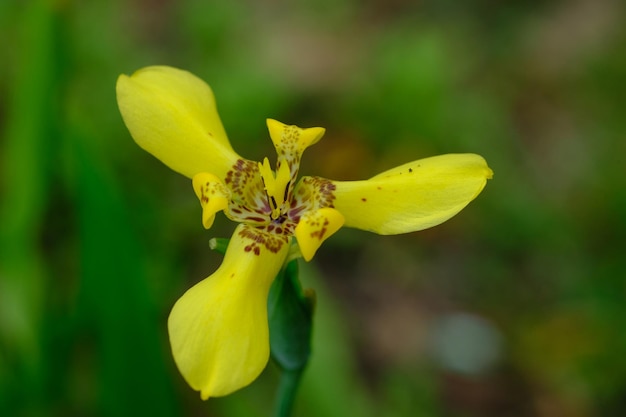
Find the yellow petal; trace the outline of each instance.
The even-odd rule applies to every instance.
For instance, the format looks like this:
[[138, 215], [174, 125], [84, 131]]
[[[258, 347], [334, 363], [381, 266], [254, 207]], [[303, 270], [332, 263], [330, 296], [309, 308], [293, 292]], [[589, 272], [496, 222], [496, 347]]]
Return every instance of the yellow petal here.
[[282, 149], [287, 153], [295, 151], [296, 154], [301, 155], [306, 148], [318, 142], [325, 133], [325, 129], [320, 127], [306, 128], [302, 128], [292, 125], [287, 125], [273, 119], [267, 119], [266, 121], [271, 138], [280, 157]]
[[341, 228], [344, 223], [344, 217], [340, 212], [335, 209], [327, 207], [304, 214], [295, 229], [295, 233], [301, 253], [306, 261], [310, 261], [323, 242], [325, 240]]
[[441, 223], [455, 215], [479, 194], [493, 174], [482, 157], [474, 154], [448, 154], [414, 161], [382, 173], [366, 181], [342, 182], [332, 181], [335, 186], [333, 206], [345, 216], [345, 225], [386, 235], [404, 233], [425, 229]]
[[125, 123], [135, 141], [143, 148], [174, 170], [190, 178], [200, 172], [211, 172], [223, 179], [239, 157], [232, 149], [218, 115], [212, 90], [205, 82], [188, 72], [170, 67], [162, 66], [145, 67], [130, 76], [120, 75], [117, 81], [117, 99], [119, 108]]
[[269, 236], [256, 236], [257, 230], [243, 224], [238, 226], [230, 242], [223, 262], [216, 272], [191, 288], [176, 302], [169, 316], [168, 327], [172, 352], [178, 368], [189, 385], [200, 392], [202, 399], [227, 395], [251, 383], [262, 372], [269, 358], [269, 335], [267, 313], [267, 298], [270, 285], [281, 267], [289, 250], [289, 242], [285, 241], [279, 247], [263, 245], [260, 241]]
[[230, 198], [230, 193], [228, 189], [219, 178], [212, 174], [203, 172], [194, 176], [192, 182], [194, 190], [201, 204], [203, 210], [202, 217], [203, 226], [207, 229], [211, 227], [214, 221], [216, 212], [227, 209]]

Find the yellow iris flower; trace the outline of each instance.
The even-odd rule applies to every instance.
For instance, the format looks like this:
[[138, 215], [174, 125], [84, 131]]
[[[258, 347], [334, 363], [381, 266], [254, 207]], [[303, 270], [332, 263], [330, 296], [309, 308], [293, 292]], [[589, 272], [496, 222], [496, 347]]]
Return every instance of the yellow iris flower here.
[[269, 358], [269, 337], [267, 313], [267, 296], [272, 282], [286, 260], [294, 237], [305, 260], [310, 261], [322, 242], [344, 225], [385, 235], [412, 232], [440, 224], [456, 214], [479, 194], [492, 174], [484, 159], [476, 154], [449, 154], [418, 160], [389, 170], [364, 181], [334, 181], [318, 177], [304, 177], [296, 182], [301, 156], [306, 148], [320, 140], [325, 130], [319, 127], [304, 129], [268, 119], [267, 125], [278, 156], [274, 171], [266, 157], [262, 164], [244, 159], [233, 150], [219, 118], [212, 90], [200, 79], [186, 71], [164, 66], [154, 66], [139, 70], [131, 76], [121, 75], [117, 81], [117, 100], [124, 121], [135, 141], [143, 148], [174, 170], [192, 179], [193, 187], [202, 207], [202, 222], [205, 228], [211, 227], [217, 211], [223, 211], [227, 217], [239, 223], [231, 239], [222, 264], [214, 273], [191, 288], [175, 304], [167, 321], [173, 357], [182, 375], [193, 389], [200, 391], [202, 399], [226, 395], [249, 384], [262, 372]]

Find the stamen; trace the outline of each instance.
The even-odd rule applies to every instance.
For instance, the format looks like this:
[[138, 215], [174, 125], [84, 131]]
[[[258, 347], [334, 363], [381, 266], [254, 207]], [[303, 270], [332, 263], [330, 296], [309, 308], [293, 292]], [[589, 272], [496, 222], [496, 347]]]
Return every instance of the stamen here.
[[290, 181], [285, 188], [283, 199], [285, 201], [289, 200], [288, 199], [288, 196], [290, 187], [291, 181]]
[[278, 219], [287, 208], [283, 207], [288, 194], [288, 186], [291, 182], [290, 168], [286, 164], [280, 165], [276, 174], [271, 170], [268, 158], [264, 158], [263, 163], [258, 164], [268, 202], [272, 210], [272, 212], [270, 216], [272, 220]]

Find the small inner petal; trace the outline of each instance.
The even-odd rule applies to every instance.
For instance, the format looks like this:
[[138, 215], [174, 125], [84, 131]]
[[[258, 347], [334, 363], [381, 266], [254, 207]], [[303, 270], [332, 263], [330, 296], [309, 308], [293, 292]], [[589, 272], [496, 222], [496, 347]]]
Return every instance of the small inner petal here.
[[209, 173], [198, 173], [193, 178], [193, 187], [196, 194], [200, 201], [203, 210], [202, 219], [203, 226], [208, 229], [212, 226], [216, 213], [227, 208], [230, 197], [230, 193], [228, 189], [217, 176]]
[[300, 220], [295, 230], [295, 234], [303, 256], [306, 261], [310, 261], [317, 250], [325, 240], [341, 228], [344, 223], [344, 216], [338, 211], [332, 208], [326, 207], [318, 210], [306, 213]]
[[293, 125], [287, 125], [272, 119], [267, 119], [267, 124], [270, 136], [279, 155], [292, 153], [301, 156], [304, 150], [308, 147], [318, 142], [325, 133], [325, 129], [320, 127], [307, 128], [303, 129]]

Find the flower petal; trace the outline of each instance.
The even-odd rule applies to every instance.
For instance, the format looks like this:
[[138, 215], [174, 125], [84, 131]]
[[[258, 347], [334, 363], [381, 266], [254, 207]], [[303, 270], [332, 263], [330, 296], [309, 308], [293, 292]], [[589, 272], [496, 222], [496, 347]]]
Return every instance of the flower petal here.
[[327, 207], [309, 212], [302, 216], [295, 230], [295, 234], [302, 254], [305, 260], [310, 261], [323, 242], [325, 240], [341, 228], [344, 223], [344, 217], [338, 210]]
[[293, 125], [287, 125], [273, 119], [267, 119], [267, 124], [270, 135], [278, 156], [276, 165], [278, 178], [280, 172], [284, 170], [283, 166], [287, 165], [288, 169], [289, 177], [288, 185], [282, 194], [281, 200], [288, 201], [293, 197], [293, 191], [300, 164], [301, 156], [306, 148], [318, 142], [325, 133], [325, 129], [320, 127], [307, 128], [303, 128]]
[[190, 178], [200, 172], [212, 172], [222, 179], [235, 163], [239, 157], [232, 149], [220, 120], [212, 91], [206, 83], [189, 72], [166, 66], [154, 66], [144, 68], [136, 72], [132, 76], [120, 75], [117, 81], [117, 101], [124, 121], [135, 141], [143, 148], [174, 170]]
[[175, 361], [182, 375], [192, 388], [200, 391], [202, 399], [226, 395], [251, 383], [262, 372], [269, 358], [269, 342], [267, 308], [267, 299], [270, 286], [281, 267], [289, 250], [289, 245], [286, 241], [275, 252], [264, 247], [258, 252], [249, 249], [253, 243], [248, 234], [257, 232], [248, 226], [239, 224], [230, 242], [223, 262], [216, 272], [191, 288], [176, 302], [169, 316], [168, 325], [171, 346]]
[[209, 229], [212, 225], [214, 221], [216, 212], [227, 209], [230, 198], [230, 192], [220, 179], [212, 174], [203, 172], [193, 176], [192, 184], [197, 197], [200, 201], [203, 210], [202, 217], [202, 222], [205, 229]]
[[292, 152], [300, 156], [307, 147], [311, 146], [319, 141], [325, 133], [325, 129], [320, 127], [306, 128], [302, 128], [292, 125], [287, 125], [276, 120], [272, 119], [266, 119], [267, 124], [270, 136], [279, 155]]
[[419, 160], [391, 169], [365, 181], [342, 182], [332, 181], [335, 186], [333, 206], [345, 216], [345, 226], [357, 228], [385, 235], [404, 233], [420, 230], [440, 224], [455, 215], [479, 194], [493, 173], [481, 156], [473, 154], [448, 154]]

